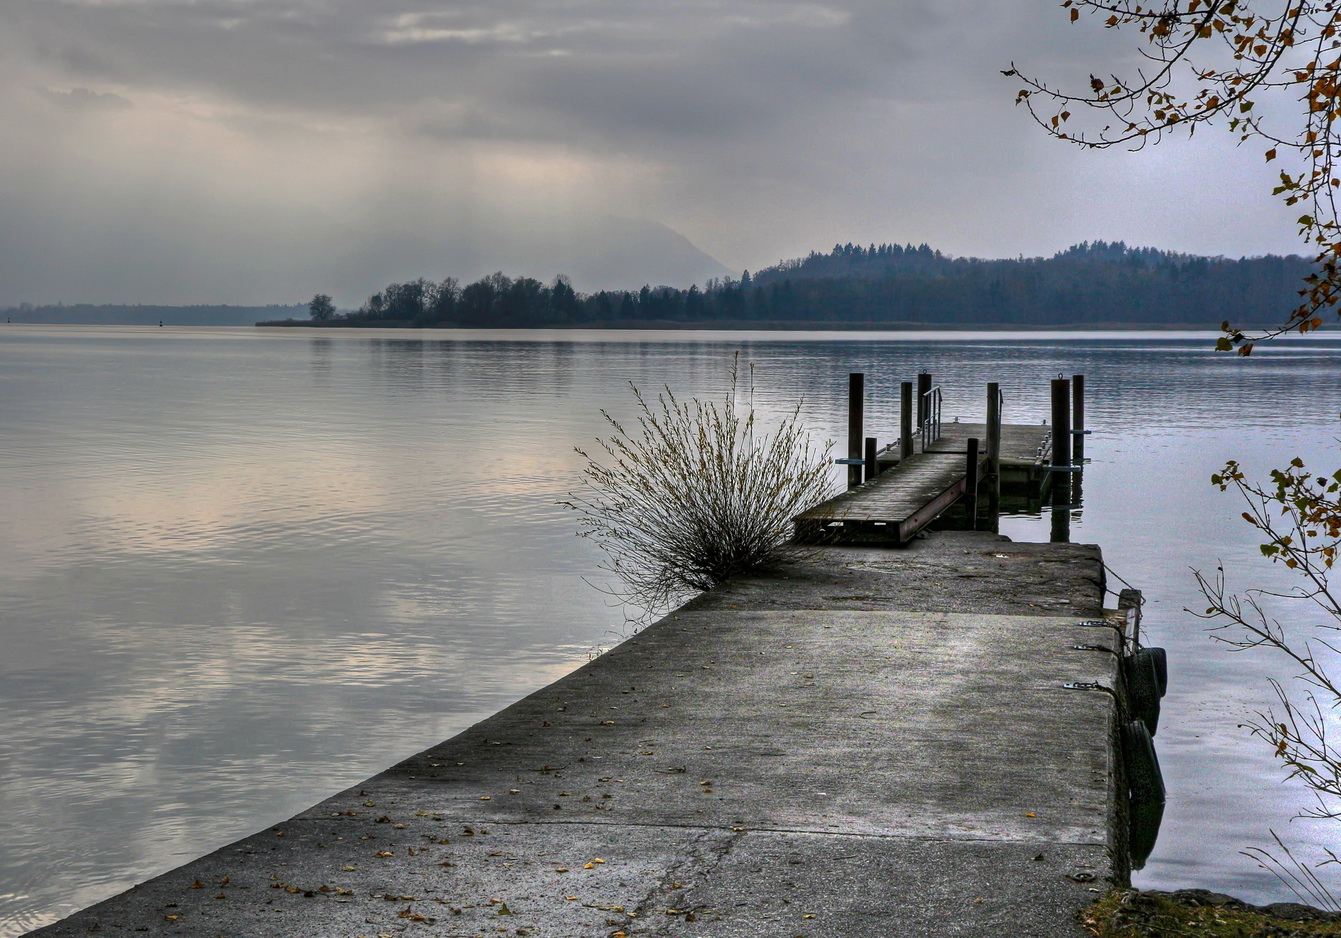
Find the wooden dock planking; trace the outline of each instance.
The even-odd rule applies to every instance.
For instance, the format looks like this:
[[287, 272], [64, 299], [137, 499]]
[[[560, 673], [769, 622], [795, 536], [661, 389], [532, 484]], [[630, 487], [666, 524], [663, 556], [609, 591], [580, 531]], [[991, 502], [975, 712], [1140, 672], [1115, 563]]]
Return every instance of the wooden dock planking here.
[[837, 523], [842, 525], [844, 535], [851, 535], [859, 532], [868, 536], [878, 536], [902, 542], [960, 497], [964, 492], [965, 457], [958, 453], [916, 453], [862, 485], [802, 513], [795, 518], [798, 539], [809, 541], [823, 539]]
[[[1010, 425], [1002, 424], [1001, 457], [1005, 459], [1033, 462], [1038, 461], [1050, 451], [1044, 442], [1050, 440], [1051, 428], [1047, 425]], [[987, 434], [986, 423], [944, 423], [941, 429], [941, 437], [927, 448], [927, 452], [965, 452], [967, 441], [971, 436], [985, 442]], [[877, 460], [884, 465], [898, 463], [898, 443], [895, 441], [878, 455]]]
[[[943, 423], [939, 440], [901, 460], [897, 442], [876, 456], [882, 472], [870, 480], [796, 516], [796, 539], [806, 542], [861, 539], [903, 543], [957, 501], [966, 491], [967, 441], [971, 438], [986, 439], [986, 424]], [[1045, 425], [1002, 425], [1001, 441], [1003, 473], [1012, 468], [1025, 470], [1028, 478], [1039, 478], [1048, 450], [1046, 443], [1051, 429]], [[979, 463], [979, 476], [987, 463], [985, 452]]]

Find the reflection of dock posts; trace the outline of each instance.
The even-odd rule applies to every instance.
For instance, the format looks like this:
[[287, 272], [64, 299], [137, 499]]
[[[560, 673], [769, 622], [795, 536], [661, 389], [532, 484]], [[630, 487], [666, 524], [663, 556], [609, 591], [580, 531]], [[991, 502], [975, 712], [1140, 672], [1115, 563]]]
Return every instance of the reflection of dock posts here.
[[901, 385], [900, 438], [900, 459], [905, 459], [912, 455], [914, 450], [913, 437], [914, 400], [913, 393], [913, 383], [905, 380]]
[[864, 373], [849, 373], [849, 384], [848, 459], [855, 461], [848, 464], [848, 489], [855, 488], [862, 483], [863, 437]]
[[928, 410], [929, 402], [926, 395], [932, 390], [932, 377], [930, 372], [919, 372], [917, 376], [917, 420], [919, 431], [924, 427], [929, 415]]
[[1072, 435], [1070, 431], [1071, 403], [1070, 382], [1063, 377], [1051, 381], [1052, 445], [1051, 489], [1052, 517], [1051, 542], [1069, 542], [1069, 533], [1071, 490], [1071, 445]]
[[864, 480], [869, 481], [877, 475], [879, 470], [877, 463], [877, 449], [878, 445], [877, 438], [873, 437], [865, 437], [864, 462]]
[[991, 530], [996, 531], [999, 525], [1001, 482], [1000, 478], [1002, 407], [1002, 400], [999, 383], [994, 382], [987, 384], [987, 412], [986, 445], [988, 488], [988, 509], [991, 520]]
[[971, 436], [967, 441], [966, 458], [965, 497], [966, 515], [969, 530], [977, 530], [979, 466], [979, 439]]

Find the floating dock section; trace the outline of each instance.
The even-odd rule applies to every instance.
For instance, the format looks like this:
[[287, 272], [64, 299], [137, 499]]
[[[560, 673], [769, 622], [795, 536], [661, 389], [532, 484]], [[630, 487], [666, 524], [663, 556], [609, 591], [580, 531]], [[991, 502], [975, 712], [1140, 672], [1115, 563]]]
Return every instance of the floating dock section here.
[[865, 374], [849, 375], [849, 456], [835, 461], [848, 465], [848, 491], [795, 517], [796, 539], [806, 543], [862, 543], [892, 546], [903, 545], [954, 506], [964, 518], [966, 528], [994, 530], [1005, 497], [1036, 511], [1050, 500], [1058, 523], [1053, 540], [1069, 540], [1068, 510], [1078, 507], [1084, 448], [1084, 375], [1052, 380], [1051, 425], [1046, 418], [1031, 424], [1006, 424], [1003, 419], [1005, 401], [999, 383], [988, 383], [985, 423], [943, 422], [942, 391], [924, 371], [915, 382], [902, 382], [899, 438], [881, 451], [876, 438], [864, 436]]
[[[878, 474], [834, 498], [803, 513], [795, 519], [798, 538], [809, 543], [905, 543], [951, 507], [971, 495], [970, 489], [989, 475], [989, 458], [985, 450], [969, 451], [969, 441], [986, 439], [986, 424], [951, 423], [943, 426], [938, 439], [902, 458], [893, 447], [877, 454]], [[1051, 451], [1051, 429], [1047, 426], [1002, 426], [1000, 465], [1007, 491], [1040, 500], [1046, 492]]]

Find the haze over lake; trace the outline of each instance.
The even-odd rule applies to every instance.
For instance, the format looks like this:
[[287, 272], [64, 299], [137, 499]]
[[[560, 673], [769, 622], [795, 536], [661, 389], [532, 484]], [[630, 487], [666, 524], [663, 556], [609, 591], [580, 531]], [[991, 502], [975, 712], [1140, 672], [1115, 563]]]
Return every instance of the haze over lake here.
[[[577, 485], [583, 460], [572, 451], [604, 431], [599, 409], [632, 415], [629, 386], [720, 397], [735, 353], [754, 366], [754, 404], [764, 416], [784, 414], [799, 400], [818, 438], [844, 439], [847, 372], [866, 372], [868, 432], [888, 441], [898, 428], [897, 385], [926, 367], [944, 388], [946, 419], [982, 420], [986, 380], [1002, 382], [1008, 422], [1037, 422], [1047, 414], [1048, 378], [1083, 372], [1089, 393], [1084, 507], [1072, 512], [1072, 539], [1100, 544], [1111, 571], [1146, 592], [1149, 641], [1169, 648], [1170, 688], [1156, 741], [1170, 794], [1163, 832], [1139, 886], [1216, 888], [1256, 902], [1291, 898], [1238, 850], [1269, 843], [1269, 827], [1293, 843], [1332, 843], [1329, 828], [1289, 819], [1308, 799], [1237, 726], [1268, 701], [1273, 661], [1216, 646], [1184, 607], [1202, 607], [1189, 568], [1224, 564], [1237, 587], [1290, 583], [1263, 561], [1238, 505], [1209, 486], [1209, 475], [1233, 456], [1258, 474], [1299, 454], [1317, 469], [1334, 470], [1339, 338], [1281, 340], [1246, 359], [1212, 352], [1213, 337], [1187, 334], [446, 332], [0, 326], [0, 524], [0, 860], [0, 936], [17, 935], [291, 814], [465, 727], [577, 666], [624, 634], [623, 614], [598, 591], [600, 556], [556, 502]], [[1002, 532], [1021, 540], [1047, 540], [1051, 520], [1026, 516], [1004, 520]]]

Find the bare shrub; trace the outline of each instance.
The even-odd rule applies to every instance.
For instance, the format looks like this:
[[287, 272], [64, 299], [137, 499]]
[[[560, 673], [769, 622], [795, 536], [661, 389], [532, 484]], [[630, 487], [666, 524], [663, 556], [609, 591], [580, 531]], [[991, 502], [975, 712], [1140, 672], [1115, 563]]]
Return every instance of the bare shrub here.
[[667, 387], [651, 402], [631, 383], [638, 410], [635, 426], [626, 426], [602, 409], [612, 433], [596, 441], [599, 451], [595, 457], [579, 447], [576, 451], [588, 460], [581, 490], [559, 504], [580, 514], [578, 535], [595, 539], [607, 556], [603, 568], [616, 576], [622, 585], [608, 592], [642, 612], [633, 619], [646, 620], [698, 591], [708, 590], [735, 576], [766, 571], [791, 554], [791, 519], [830, 493], [828, 447], [816, 448], [800, 419], [800, 404], [770, 430], [760, 426], [751, 401], [741, 403], [738, 366], [732, 366], [732, 387], [722, 402], [680, 399]]
[[[1312, 474], [1297, 457], [1284, 469], [1272, 470], [1267, 485], [1250, 481], [1237, 462], [1231, 461], [1211, 481], [1223, 491], [1233, 488], [1244, 500], [1243, 518], [1263, 535], [1261, 554], [1298, 574], [1294, 587], [1282, 590], [1250, 589], [1240, 594], [1229, 591], [1222, 566], [1213, 577], [1194, 572], [1208, 607], [1194, 614], [1213, 623], [1215, 637], [1239, 650], [1268, 649], [1296, 668], [1290, 686], [1270, 680], [1280, 707], [1266, 709], [1244, 726], [1269, 744], [1292, 778], [1300, 779], [1316, 801], [1299, 815], [1341, 822], [1341, 743], [1336, 738], [1336, 718], [1341, 706], [1341, 680], [1334, 671], [1341, 662], [1341, 595], [1329, 578], [1341, 547], [1341, 469], [1328, 476]], [[1341, 857], [1324, 848], [1327, 859], [1313, 866], [1295, 857], [1272, 831], [1285, 860], [1260, 847], [1243, 851], [1263, 869], [1273, 873], [1302, 900], [1338, 912], [1341, 905], [1313, 870], [1325, 865], [1341, 863]], [[1300, 604], [1289, 627], [1270, 615], [1261, 600]]]

